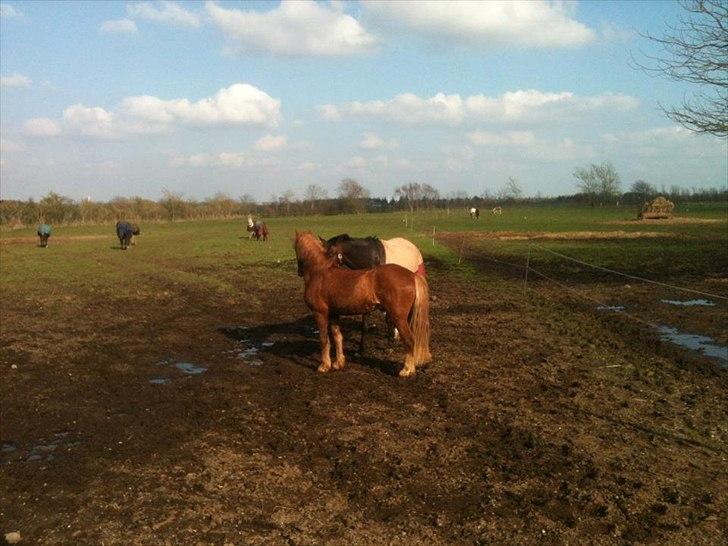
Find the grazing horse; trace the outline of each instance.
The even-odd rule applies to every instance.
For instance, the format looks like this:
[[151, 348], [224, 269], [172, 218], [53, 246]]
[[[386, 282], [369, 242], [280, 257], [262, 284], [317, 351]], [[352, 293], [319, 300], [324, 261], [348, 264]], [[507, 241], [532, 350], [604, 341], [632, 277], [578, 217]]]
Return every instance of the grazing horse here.
[[48, 239], [52, 233], [52, 229], [50, 225], [44, 223], [39, 226], [37, 230], [37, 234], [40, 239], [40, 247], [46, 248], [48, 245]]
[[491, 212], [492, 212], [493, 215], [501, 215], [502, 213], [502, 207], [498, 206], [496, 207], [494, 207]]
[[130, 241], [131, 245], [135, 245], [136, 243], [136, 237], [141, 234], [140, 233], [140, 229], [137, 223], [131, 223], [130, 224], [132, 231], [132, 236]]
[[246, 229], [250, 234], [250, 238], [253, 239], [267, 241], [268, 236], [269, 234], [268, 229], [265, 223], [259, 220], [253, 221], [252, 216], [248, 215], [247, 220], [247, 225]]
[[472, 206], [469, 210], [470, 218], [475, 220], [479, 219], [480, 215], [480, 213], [479, 208], [473, 207]]
[[[426, 277], [426, 272], [422, 255], [416, 245], [403, 238], [396, 238], [383, 240], [376, 237], [352, 238], [347, 234], [341, 234], [326, 240], [321, 240], [328, 255], [337, 257], [340, 264], [349, 269], [365, 269], [384, 264], [394, 264], [399, 265], [420, 276]], [[366, 314], [362, 318], [361, 334], [359, 352], [363, 355], [366, 326]], [[395, 324], [394, 333], [394, 338], [397, 339], [398, 331]]]
[[126, 250], [130, 244], [134, 234], [134, 230], [131, 223], [127, 221], [119, 221], [116, 225], [116, 232], [119, 239], [122, 250]]
[[[339, 267], [337, 256], [330, 257], [326, 251], [323, 242], [309, 231], [296, 232], [295, 247], [298, 264], [298, 274], [304, 278], [304, 300], [313, 313], [319, 330], [322, 353], [318, 372], [328, 372], [331, 368], [342, 369], [346, 363], [343, 348], [343, 338], [338, 320], [338, 316], [367, 314], [375, 308], [384, 308], [401, 333], [401, 339], [407, 351], [403, 369], [399, 373], [400, 377], [412, 376], [416, 371], [416, 366], [430, 361], [429, 290], [427, 282], [424, 277], [395, 264], [378, 265], [367, 270], [351, 270]], [[329, 327], [335, 343], [336, 359], [332, 366], [330, 354]]]

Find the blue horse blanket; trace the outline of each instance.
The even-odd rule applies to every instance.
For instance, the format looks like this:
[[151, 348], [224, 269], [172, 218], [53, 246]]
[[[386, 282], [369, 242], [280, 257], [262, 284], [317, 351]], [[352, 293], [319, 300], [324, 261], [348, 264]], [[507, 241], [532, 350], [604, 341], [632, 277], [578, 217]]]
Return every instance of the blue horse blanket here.
[[42, 224], [38, 227], [37, 234], [40, 236], [50, 236], [52, 232], [52, 229], [50, 225], [46, 224]]

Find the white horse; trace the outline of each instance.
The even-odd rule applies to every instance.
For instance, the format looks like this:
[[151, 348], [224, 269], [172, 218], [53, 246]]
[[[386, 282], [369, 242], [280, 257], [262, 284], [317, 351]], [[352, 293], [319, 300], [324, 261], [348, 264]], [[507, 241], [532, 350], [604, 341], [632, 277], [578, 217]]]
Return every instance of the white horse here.
[[470, 218], [473, 219], [479, 219], [480, 215], [480, 213], [479, 209], [475, 207], [471, 207], [469, 210]]
[[492, 212], [493, 215], [501, 215], [502, 213], [502, 207], [498, 206], [496, 207], [494, 207], [491, 212]]

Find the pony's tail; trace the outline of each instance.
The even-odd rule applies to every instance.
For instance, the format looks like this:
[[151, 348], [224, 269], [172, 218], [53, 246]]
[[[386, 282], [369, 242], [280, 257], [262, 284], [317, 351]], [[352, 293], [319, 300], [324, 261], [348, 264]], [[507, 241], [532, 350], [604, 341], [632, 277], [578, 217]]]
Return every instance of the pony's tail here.
[[412, 331], [414, 339], [414, 345], [413, 354], [415, 365], [425, 364], [432, 359], [429, 347], [430, 335], [429, 310], [429, 289], [428, 284], [425, 278], [419, 275], [415, 275], [415, 297], [410, 322], [410, 327]]

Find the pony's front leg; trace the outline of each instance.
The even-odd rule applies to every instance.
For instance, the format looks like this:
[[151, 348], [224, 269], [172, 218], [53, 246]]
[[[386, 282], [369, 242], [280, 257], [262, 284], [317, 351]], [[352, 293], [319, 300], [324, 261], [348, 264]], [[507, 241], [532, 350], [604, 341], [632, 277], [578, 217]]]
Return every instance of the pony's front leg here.
[[331, 369], [330, 348], [330, 344], [328, 331], [329, 323], [327, 314], [321, 313], [314, 313], [314, 317], [318, 326], [319, 330], [321, 349], [321, 363], [316, 370], [323, 373], [327, 372]]
[[333, 363], [333, 368], [338, 370], [344, 368], [345, 362], [345, 358], [343, 348], [343, 337], [339, 323], [332, 320], [331, 325], [331, 330], [334, 341], [336, 352], [336, 360], [334, 364]]

